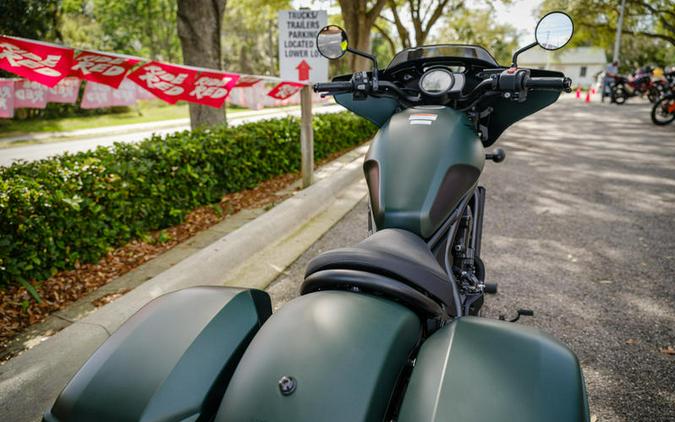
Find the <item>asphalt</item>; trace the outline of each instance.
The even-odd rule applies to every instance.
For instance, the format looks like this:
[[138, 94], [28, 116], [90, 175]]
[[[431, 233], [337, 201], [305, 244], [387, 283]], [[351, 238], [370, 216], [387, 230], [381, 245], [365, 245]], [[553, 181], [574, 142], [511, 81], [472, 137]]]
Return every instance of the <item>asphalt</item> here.
[[[139, 142], [154, 135], [162, 136], [190, 129], [188, 121], [183, 119], [166, 122], [155, 122], [123, 126], [117, 126], [76, 131], [47, 134], [39, 134], [32, 136], [19, 136], [11, 138], [0, 139], [0, 143], [21, 140], [27, 140], [40, 143], [0, 148], [0, 166], [8, 166], [17, 160], [33, 161], [68, 152], [72, 153], [90, 150], [100, 146], [111, 146], [117, 142], [126, 143], [132, 143]], [[268, 119], [300, 115], [299, 107], [277, 110], [267, 109], [256, 111], [233, 113], [228, 120], [228, 124], [232, 126]], [[345, 110], [340, 106], [332, 104], [322, 105], [316, 104], [313, 108], [314, 114], [337, 112]], [[72, 138], [64, 141], [53, 141], [61, 138]]]
[[[499, 283], [499, 294], [487, 297], [486, 316], [495, 319], [501, 314], [512, 316], [518, 308], [531, 308], [536, 315], [518, 323], [538, 327], [566, 343], [578, 356], [586, 378], [593, 422], [675, 421], [675, 357], [661, 350], [675, 346], [675, 140], [675, 125], [656, 127], [649, 120], [650, 105], [630, 101], [624, 106], [588, 104], [570, 97], [510, 128], [496, 144], [507, 151], [505, 163], [488, 163], [480, 181], [488, 189], [482, 255], [487, 267], [487, 280]], [[307, 261], [322, 251], [353, 244], [367, 236], [366, 200], [362, 201], [269, 286], [275, 310], [297, 295]]]

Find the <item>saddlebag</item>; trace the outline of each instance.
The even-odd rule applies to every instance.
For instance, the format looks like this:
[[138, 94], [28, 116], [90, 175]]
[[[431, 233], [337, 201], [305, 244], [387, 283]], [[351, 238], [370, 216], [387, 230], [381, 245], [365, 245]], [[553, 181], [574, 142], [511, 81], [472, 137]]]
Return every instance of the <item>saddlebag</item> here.
[[443, 422], [447, 421], [480, 422], [516, 421], [521, 422], [580, 422], [589, 420], [588, 405], [585, 397], [583, 376], [577, 359], [571, 351], [559, 342], [536, 329], [516, 324], [476, 317], [462, 317], [434, 333], [421, 347], [399, 414], [398, 422]]
[[270, 298], [265, 292], [221, 287], [193, 287], [161, 296], [146, 305], [121, 326], [110, 338], [99, 347], [63, 390], [50, 411], [44, 415], [44, 421], [117, 421], [173, 421], [209, 419], [213, 417], [231, 376], [241, 356], [258, 329], [271, 314]]

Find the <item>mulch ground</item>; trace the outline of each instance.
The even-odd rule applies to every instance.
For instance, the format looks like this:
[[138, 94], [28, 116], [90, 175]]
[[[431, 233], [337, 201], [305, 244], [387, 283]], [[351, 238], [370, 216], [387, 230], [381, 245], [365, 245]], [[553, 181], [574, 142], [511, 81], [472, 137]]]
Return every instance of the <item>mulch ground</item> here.
[[[264, 182], [255, 188], [226, 195], [218, 204], [199, 207], [189, 214], [184, 222], [178, 225], [151, 233], [146, 239], [133, 241], [111, 251], [98, 262], [78, 265], [73, 270], [63, 271], [44, 281], [32, 283], [42, 299], [40, 303], [36, 302], [24, 287], [12, 286], [0, 290], [0, 357], [4, 353], [11, 340], [28, 327], [44, 320], [51, 314], [74, 302], [89, 293], [132, 270], [198, 233], [222, 221], [230, 215], [247, 208], [258, 208], [272, 205], [287, 198], [291, 193], [283, 195], [276, 194], [299, 178], [298, 173], [284, 175]], [[119, 292], [114, 295], [101, 298], [92, 303], [96, 306], [102, 306], [127, 292]]]

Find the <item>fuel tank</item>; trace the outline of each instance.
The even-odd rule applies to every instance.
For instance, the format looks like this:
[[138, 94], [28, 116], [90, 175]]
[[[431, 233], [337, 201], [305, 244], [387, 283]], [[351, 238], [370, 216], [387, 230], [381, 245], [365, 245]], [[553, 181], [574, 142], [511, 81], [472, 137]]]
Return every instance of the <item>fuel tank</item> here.
[[456, 207], [464, 195], [471, 191], [477, 183], [485, 161], [484, 148], [465, 114], [444, 106], [419, 106], [404, 110], [393, 115], [374, 137], [364, 163], [364, 170], [370, 193], [370, 200], [376, 229], [397, 228], [408, 230], [425, 238], [430, 238]]

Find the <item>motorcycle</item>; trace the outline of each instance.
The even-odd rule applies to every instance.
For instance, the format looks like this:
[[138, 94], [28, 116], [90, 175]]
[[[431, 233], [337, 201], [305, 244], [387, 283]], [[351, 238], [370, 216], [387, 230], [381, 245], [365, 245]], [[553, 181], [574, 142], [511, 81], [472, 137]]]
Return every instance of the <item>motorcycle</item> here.
[[659, 99], [666, 84], [664, 81], [653, 81], [651, 77], [651, 71], [641, 71], [629, 78], [624, 76], [618, 75], [614, 77], [614, 81], [611, 90], [611, 98], [612, 102], [621, 105], [625, 103], [628, 98], [647, 95], [648, 100], [653, 104]]
[[513, 323], [532, 311], [522, 310], [510, 321], [480, 317], [485, 294], [496, 292], [496, 285], [487, 283], [480, 250], [486, 190], [477, 183], [486, 160], [504, 161], [504, 151], [485, 152], [511, 124], [554, 103], [562, 91], [570, 91], [571, 80], [559, 72], [517, 67], [517, 55], [537, 45], [552, 51], [562, 47], [570, 40], [574, 27], [568, 15], [555, 11], [540, 19], [535, 32], [536, 41], [514, 52], [511, 67], [501, 67], [483, 47], [472, 45], [436, 45], [405, 49], [397, 54], [386, 69], [379, 70], [375, 56], [350, 48], [345, 30], [333, 25], [321, 29], [316, 41], [320, 54], [333, 60], [349, 52], [371, 59], [374, 71], [362, 71], [313, 86], [316, 92], [333, 96], [338, 103], [381, 127], [372, 141], [363, 167], [370, 194], [370, 236], [356, 246], [325, 252], [310, 262], [299, 296], [272, 315], [269, 296], [263, 291], [213, 287], [194, 287], [164, 295], [149, 303], [117, 330], [90, 358], [65, 388], [45, 417], [44, 421], [417, 421], [488, 421], [553, 422], [590, 421], [583, 374], [574, 352], [539, 330]]
[[675, 91], [672, 90], [670, 94], [665, 95], [654, 104], [651, 113], [651, 118], [654, 124], [662, 126], [672, 123], [675, 119]]

